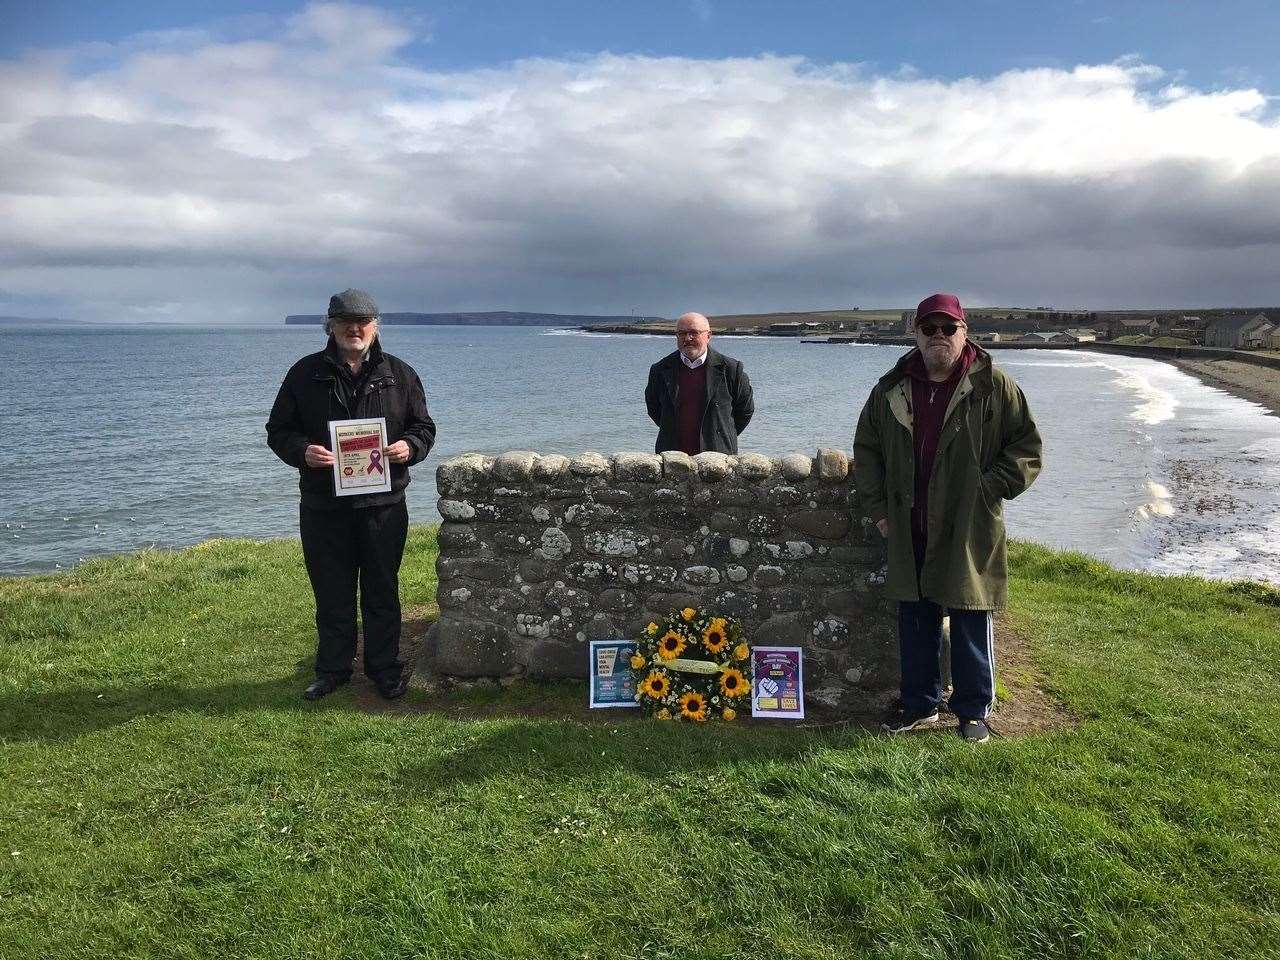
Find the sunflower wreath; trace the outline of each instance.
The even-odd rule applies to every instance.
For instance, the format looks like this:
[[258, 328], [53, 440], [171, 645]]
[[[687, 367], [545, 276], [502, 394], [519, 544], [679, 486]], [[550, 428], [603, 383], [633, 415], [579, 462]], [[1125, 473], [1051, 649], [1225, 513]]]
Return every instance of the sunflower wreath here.
[[649, 623], [638, 640], [637, 650], [629, 663], [635, 675], [639, 703], [660, 719], [681, 719], [702, 722], [719, 717], [727, 721], [734, 721], [744, 709], [749, 709], [752, 684], [750, 645], [742, 639], [742, 628], [736, 620], [691, 607], [674, 611], [663, 621]]

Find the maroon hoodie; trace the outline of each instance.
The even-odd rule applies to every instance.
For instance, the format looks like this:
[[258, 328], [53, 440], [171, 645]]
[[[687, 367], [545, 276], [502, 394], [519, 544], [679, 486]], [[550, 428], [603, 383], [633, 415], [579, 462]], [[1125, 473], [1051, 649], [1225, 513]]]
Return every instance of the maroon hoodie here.
[[922, 566], [927, 543], [928, 503], [928, 490], [946, 412], [957, 385], [967, 372], [977, 355], [975, 347], [967, 341], [956, 365], [948, 379], [941, 382], [930, 382], [921, 352], [917, 351], [908, 361], [905, 370], [911, 381], [911, 410], [913, 422], [914, 472], [914, 497], [911, 515], [912, 539], [918, 571]]

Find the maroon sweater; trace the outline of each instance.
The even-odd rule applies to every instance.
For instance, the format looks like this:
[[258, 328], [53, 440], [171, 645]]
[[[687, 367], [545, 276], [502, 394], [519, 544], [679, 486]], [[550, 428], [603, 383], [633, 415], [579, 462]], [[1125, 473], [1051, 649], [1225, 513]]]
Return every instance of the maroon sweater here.
[[954, 370], [947, 380], [940, 382], [930, 381], [922, 357], [918, 352], [907, 365], [906, 372], [911, 380], [914, 460], [914, 496], [911, 514], [912, 541], [918, 570], [922, 566], [927, 543], [928, 503], [929, 486], [947, 408], [958, 384], [976, 357], [976, 349], [967, 342]]
[[680, 361], [677, 385], [677, 426], [679, 450], [692, 456], [702, 452], [701, 426], [706, 403], [706, 389], [707, 365], [705, 361], [696, 368], [692, 369]]

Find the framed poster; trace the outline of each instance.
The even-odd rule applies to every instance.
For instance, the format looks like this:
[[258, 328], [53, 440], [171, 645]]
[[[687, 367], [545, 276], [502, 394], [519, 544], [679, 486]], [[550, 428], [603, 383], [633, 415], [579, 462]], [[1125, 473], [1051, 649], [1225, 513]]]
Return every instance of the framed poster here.
[[333, 469], [335, 496], [343, 496], [391, 492], [390, 467], [384, 456], [387, 444], [385, 417], [356, 420], [339, 420], [329, 422], [331, 449], [335, 458]]
[[616, 639], [590, 641], [589, 650], [590, 708], [638, 707], [637, 687], [629, 661], [638, 648], [635, 641]]
[[801, 647], [755, 646], [751, 650], [754, 678], [751, 707], [753, 718], [804, 719], [803, 656]]

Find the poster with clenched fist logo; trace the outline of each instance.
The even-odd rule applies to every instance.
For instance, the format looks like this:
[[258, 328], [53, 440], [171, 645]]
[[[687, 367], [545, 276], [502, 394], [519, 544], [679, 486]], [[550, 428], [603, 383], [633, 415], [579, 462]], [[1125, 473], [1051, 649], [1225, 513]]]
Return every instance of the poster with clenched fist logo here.
[[347, 496], [391, 491], [390, 463], [386, 458], [386, 418], [330, 421], [331, 451], [335, 455], [334, 467], [335, 496]]
[[752, 698], [752, 716], [779, 719], [804, 719], [803, 650], [799, 647], [769, 646], [754, 646], [752, 650], [754, 683]]

